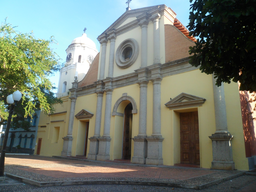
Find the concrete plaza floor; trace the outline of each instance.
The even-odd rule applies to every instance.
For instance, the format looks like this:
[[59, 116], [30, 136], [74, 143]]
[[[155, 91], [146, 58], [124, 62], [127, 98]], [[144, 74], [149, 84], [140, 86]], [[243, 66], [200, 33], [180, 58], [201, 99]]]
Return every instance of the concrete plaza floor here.
[[[164, 187], [170, 190], [176, 189], [183, 190], [207, 189], [212, 186], [216, 186], [221, 183], [234, 181], [241, 178], [246, 186], [241, 186], [236, 189], [242, 191], [247, 187], [246, 191], [250, 191], [251, 187], [256, 192], [256, 175], [253, 174], [245, 176], [246, 173], [241, 171], [229, 171], [213, 170], [198, 168], [194, 168], [170, 166], [153, 166], [100, 161], [90, 161], [88, 160], [59, 158], [36, 156], [7, 156], [5, 163], [5, 171], [7, 178], [0, 180], [0, 192], [3, 188], [9, 190], [8, 186], [16, 186], [27, 184], [42, 188], [47, 187], [55, 187], [54, 189], [65, 186], [75, 186], [92, 185], [99, 187], [100, 185], [117, 186], [131, 186]], [[227, 183], [231, 185], [237, 185], [240, 183]], [[122, 191], [125, 189], [121, 187]]]

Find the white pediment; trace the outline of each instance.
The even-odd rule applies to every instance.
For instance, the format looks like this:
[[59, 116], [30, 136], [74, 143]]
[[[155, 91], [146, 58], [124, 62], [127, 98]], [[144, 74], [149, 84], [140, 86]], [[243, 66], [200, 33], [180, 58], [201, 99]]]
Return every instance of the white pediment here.
[[168, 7], [164, 5], [156, 5], [158, 6], [154, 6], [137, 9], [127, 11], [121, 16], [109, 27], [97, 38], [99, 39], [114, 30], [118, 33], [121, 30], [125, 30], [123, 29], [131, 27], [131, 25], [138, 24], [139, 22], [138, 18], [139, 19], [146, 16], [147, 15], [151, 15], [155, 13], [156, 12], [160, 12], [161, 10], [168, 9]]
[[202, 105], [206, 100], [206, 99], [196, 96], [185, 93], [182, 93], [180, 94], [165, 104], [169, 109], [174, 109], [190, 107], [197, 107]]
[[117, 29], [131, 22], [136, 20], [138, 18], [134, 17], [129, 17], [131, 18], [128, 18], [118, 26], [116, 27]]
[[74, 116], [78, 119], [86, 119], [90, 118], [95, 114], [93, 114], [90, 112], [84, 109], [83, 109]]

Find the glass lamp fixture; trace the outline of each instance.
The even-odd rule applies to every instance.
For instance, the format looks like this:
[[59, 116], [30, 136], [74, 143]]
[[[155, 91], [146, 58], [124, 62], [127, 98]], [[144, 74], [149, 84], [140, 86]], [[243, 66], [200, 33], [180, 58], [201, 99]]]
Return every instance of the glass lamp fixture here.
[[17, 90], [18, 91], [16, 91], [12, 94], [13, 96], [14, 101], [20, 101], [20, 100], [22, 96], [21, 92]]
[[9, 104], [13, 104], [14, 102], [13, 95], [11, 94], [12, 95], [8, 95], [7, 98], [7, 103]]

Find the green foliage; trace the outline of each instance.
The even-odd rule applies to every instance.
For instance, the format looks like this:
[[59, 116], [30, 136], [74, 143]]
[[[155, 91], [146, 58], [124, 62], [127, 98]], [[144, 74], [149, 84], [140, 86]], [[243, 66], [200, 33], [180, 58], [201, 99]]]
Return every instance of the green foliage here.
[[53, 38], [49, 40], [39, 39], [35, 38], [32, 33], [26, 34], [15, 31], [11, 25], [5, 22], [0, 27], [0, 81], [1, 85], [0, 100], [0, 114], [3, 119], [6, 119], [7, 115], [5, 108], [7, 95], [11, 94], [18, 89], [23, 95], [21, 104], [16, 110], [16, 115], [18, 114], [24, 117], [30, 116], [32, 117], [36, 108], [49, 113], [53, 111], [52, 104], [60, 102], [62, 101], [56, 98], [50, 90], [52, 89], [52, 85], [49, 79], [49, 75], [60, 69], [58, 63], [60, 58], [50, 49], [50, 44], [55, 42]]
[[190, 22], [188, 28], [192, 36], [199, 38], [194, 47], [190, 47], [190, 63], [194, 66], [200, 66], [201, 71], [207, 74], [213, 74], [217, 79], [217, 85], [221, 85], [221, 82], [225, 82], [229, 83], [232, 81], [241, 83], [240, 90], [256, 91], [256, 12], [256, 0], [190, 0], [191, 5], [190, 12]]

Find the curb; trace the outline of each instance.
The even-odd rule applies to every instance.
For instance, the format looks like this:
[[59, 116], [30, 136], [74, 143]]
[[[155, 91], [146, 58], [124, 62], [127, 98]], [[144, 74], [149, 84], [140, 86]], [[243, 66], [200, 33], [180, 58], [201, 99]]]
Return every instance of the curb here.
[[233, 179], [241, 176], [247, 173], [244, 172], [242, 172], [231, 176], [229, 176], [225, 178], [219, 179], [205, 184], [196, 186], [194, 189], [199, 189], [199, 190], [207, 188], [213, 185], [218, 184], [222, 182], [226, 182], [225, 181]]
[[246, 172], [245, 174], [247, 175], [256, 176], [256, 172]]
[[29, 179], [19, 176], [7, 173], [6, 174], [7, 176], [13, 179], [15, 179], [21, 182], [39, 187], [44, 187], [61, 186], [82, 185], [132, 185], [153, 186], [159, 186], [172, 187], [190, 189], [195, 189], [199, 190], [204, 189], [216, 184], [229, 180], [233, 179], [240, 176], [244, 175], [246, 173], [241, 173], [234, 175], [221, 179], [201, 185], [188, 185], [180, 183], [166, 182], [162, 182], [142, 181], [130, 181], [118, 180], [118, 179], [114, 181], [102, 180], [82, 181], [66, 181], [46, 182], [40, 182]]
[[[7, 173], [6, 174], [7, 176], [13, 179], [15, 179], [21, 182], [32, 185], [40, 187], [60, 186], [77, 185], [135, 185], [162, 186], [171, 187], [186, 188], [186, 186], [176, 183], [157, 182], [153, 182], [141, 181], [143, 182], [135, 181], [121, 181], [123, 180], [110, 181], [104, 180], [106, 181], [96, 181], [98, 180], [90, 181], [68, 181], [44, 182], [40, 182], [29, 179], [15, 175]], [[190, 187], [188, 186], [188, 188], [192, 188]]]

